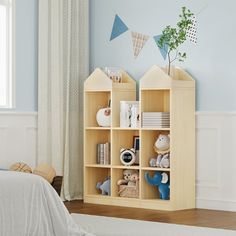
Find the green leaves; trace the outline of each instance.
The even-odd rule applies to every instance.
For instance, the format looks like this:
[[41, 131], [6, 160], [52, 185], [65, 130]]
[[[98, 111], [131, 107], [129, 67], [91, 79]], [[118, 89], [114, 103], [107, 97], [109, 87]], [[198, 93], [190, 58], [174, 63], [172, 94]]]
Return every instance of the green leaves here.
[[[184, 61], [185, 60], [187, 56], [185, 52], [184, 53], [178, 52], [178, 47], [186, 41], [186, 37], [187, 31], [191, 26], [192, 24], [192, 20], [193, 13], [188, 9], [185, 8], [187, 7], [182, 7], [182, 11], [180, 15], [179, 16], [180, 20], [177, 23], [177, 24], [176, 28], [174, 28], [169, 25], [162, 31], [162, 35], [160, 38], [158, 42], [158, 47], [163, 48], [165, 44], [169, 46], [168, 52], [169, 66], [170, 68], [170, 64], [177, 59], [180, 61]], [[172, 51], [176, 51], [175, 57], [171, 60], [170, 56]]]

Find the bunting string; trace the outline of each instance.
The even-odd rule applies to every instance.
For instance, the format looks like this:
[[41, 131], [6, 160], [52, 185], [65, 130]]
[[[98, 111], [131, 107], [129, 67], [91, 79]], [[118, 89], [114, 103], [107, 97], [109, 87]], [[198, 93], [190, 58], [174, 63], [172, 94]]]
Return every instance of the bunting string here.
[[[131, 35], [133, 47], [133, 52], [135, 60], [136, 59], [151, 36], [143, 34], [139, 32], [137, 32], [131, 31]], [[120, 17], [116, 14], [115, 17], [110, 38], [110, 41], [120, 36], [126, 32], [130, 30], [129, 29], [128, 27]], [[197, 43], [197, 22], [196, 15], [194, 15], [192, 19], [193, 24], [192, 25], [188, 30], [186, 35], [188, 40], [192, 43], [196, 45]], [[161, 48], [158, 43], [160, 39], [161, 35], [160, 33], [160, 35], [152, 36], [164, 60], [166, 60], [167, 56], [168, 50], [169, 49], [167, 44], [164, 44]], [[205, 6], [204, 9], [201, 9], [201, 12], [206, 8]], [[198, 14], [199, 15], [200, 11]]]

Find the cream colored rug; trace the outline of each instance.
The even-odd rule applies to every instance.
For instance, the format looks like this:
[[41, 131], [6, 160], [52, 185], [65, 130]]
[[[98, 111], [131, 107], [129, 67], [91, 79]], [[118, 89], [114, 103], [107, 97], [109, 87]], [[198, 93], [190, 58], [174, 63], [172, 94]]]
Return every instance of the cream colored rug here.
[[202, 227], [197, 227], [181, 225], [162, 223], [144, 221], [124, 219], [118, 218], [107, 217], [87, 215], [81, 214], [72, 214], [73, 219], [82, 227], [87, 231], [94, 234], [98, 236], [236, 236], [236, 231], [217, 229]]

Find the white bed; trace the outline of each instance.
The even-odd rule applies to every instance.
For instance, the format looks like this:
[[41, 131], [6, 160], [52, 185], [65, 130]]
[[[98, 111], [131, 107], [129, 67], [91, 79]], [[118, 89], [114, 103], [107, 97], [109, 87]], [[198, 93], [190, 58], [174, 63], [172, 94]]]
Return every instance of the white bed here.
[[31, 174], [8, 171], [0, 171], [0, 235], [3, 236], [75, 236], [87, 236], [92, 235], [87, 233], [77, 224], [75, 224], [72, 218], [57, 194], [50, 184], [41, 177]]

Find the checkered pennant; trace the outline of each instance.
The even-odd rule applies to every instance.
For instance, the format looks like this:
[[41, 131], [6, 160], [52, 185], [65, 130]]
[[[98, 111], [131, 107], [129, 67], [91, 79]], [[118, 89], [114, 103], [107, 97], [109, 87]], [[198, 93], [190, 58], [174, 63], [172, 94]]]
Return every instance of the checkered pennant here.
[[134, 56], [136, 59], [142, 49], [149, 38], [149, 36], [136, 32], [131, 32], [133, 45]]
[[189, 28], [186, 33], [186, 36], [190, 41], [191, 42], [196, 45], [197, 43], [197, 23], [196, 16], [193, 16], [192, 20], [192, 24]]

